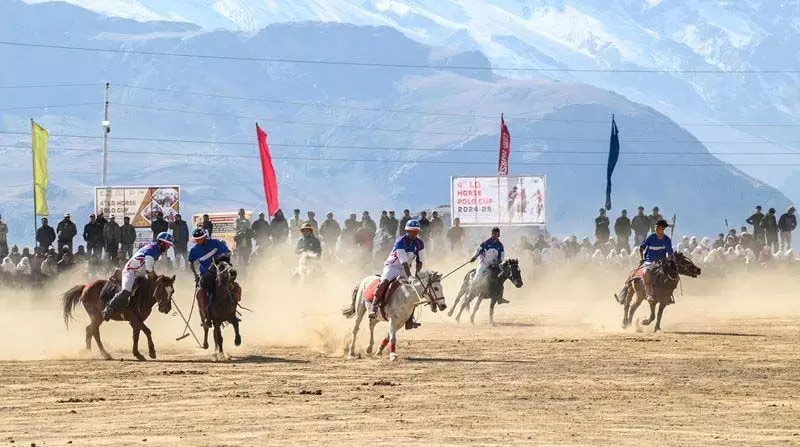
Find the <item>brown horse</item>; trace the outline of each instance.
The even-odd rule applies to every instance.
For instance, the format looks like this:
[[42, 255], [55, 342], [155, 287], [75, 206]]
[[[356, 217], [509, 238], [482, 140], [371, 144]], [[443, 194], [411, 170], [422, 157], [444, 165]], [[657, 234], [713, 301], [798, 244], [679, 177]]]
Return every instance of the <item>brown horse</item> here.
[[[112, 319], [116, 321], [128, 321], [133, 330], [133, 355], [139, 360], [145, 360], [144, 356], [138, 351], [139, 332], [143, 332], [147, 338], [149, 355], [153, 360], [157, 357], [150, 330], [144, 323], [150, 314], [153, 306], [157, 303], [160, 312], [166, 314], [171, 311], [175, 277], [158, 276], [155, 280], [144, 278], [137, 282], [137, 288], [131, 298], [128, 306], [113, 314]], [[91, 350], [91, 340], [93, 336], [101, 354], [107, 360], [111, 360], [111, 355], [105, 350], [100, 337], [99, 328], [103, 321], [103, 309], [105, 304], [101, 298], [101, 293], [108, 282], [107, 280], [96, 280], [86, 285], [76, 285], [63, 294], [63, 316], [67, 328], [73, 312], [78, 303], [82, 303], [90, 318], [90, 322], [86, 329], [86, 351]]]
[[[655, 321], [654, 333], [660, 331], [663, 312], [667, 306], [674, 303], [673, 294], [679, 283], [679, 275], [698, 277], [701, 273], [701, 269], [694, 264], [689, 258], [679, 252], [675, 252], [674, 257], [657, 262], [652, 270], [653, 282], [654, 301], [650, 302], [650, 316], [641, 323], [646, 326]], [[636, 311], [645, 298], [646, 293], [644, 283], [640, 277], [628, 282], [618, 298], [624, 307], [623, 328], [627, 328], [632, 323]], [[659, 307], [656, 314], [656, 303]]]
[[[226, 261], [218, 261], [209, 268], [216, 269], [216, 294], [214, 298], [208, 305], [208, 318], [212, 321], [215, 347], [214, 358], [218, 360], [227, 360], [223, 348], [222, 326], [227, 322], [233, 326], [235, 334], [234, 345], [241, 346], [241, 337], [239, 331], [239, 320], [237, 316], [238, 300], [235, 291], [237, 287], [235, 281], [236, 273], [232, 266]], [[203, 349], [209, 348], [208, 339], [209, 327], [204, 326], [204, 334]]]

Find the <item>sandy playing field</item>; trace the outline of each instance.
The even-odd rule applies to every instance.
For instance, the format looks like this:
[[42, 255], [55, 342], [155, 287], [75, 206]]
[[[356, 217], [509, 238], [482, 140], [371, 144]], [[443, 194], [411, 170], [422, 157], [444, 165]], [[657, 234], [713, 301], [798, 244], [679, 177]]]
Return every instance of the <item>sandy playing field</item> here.
[[[352, 322], [341, 317], [339, 309], [348, 302], [349, 285], [325, 285], [302, 289], [286, 284], [261, 288], [249, 284], [251, 314], [244, 314], [242, 347], [233, 348], [231, 330], [225, 331], [231, 362], [216, 363], [189, 338], [175, 342], [184, 325], [177, 317], [155, 313], [151, 320], [159, 359], [136, 363], [130, 354], [130, 329], [121, 322], [100, 328], [115, 361], [102, 361], [96, 353], [81, 353], [85, 315], [79, 306], [69, 332], [65, 331], [55, 292], [19, 299], [3, 293], [4, 311], [0, 319], [0, 358], [0, 445], [305, 445], [536, 445], [800, 445], [800, 301], [793, 285], [776, 283], [776, 278], [749, 277], [724, 286], [693, 280], [684, 281], [684, 295], [665, 312], [662, 334], [620, 329], [621, 309], [610, 297], [617, 282], [571, 279], [565, 287], [557, 277], [530, 283], [509, 293], [512, 304], [498, 307], [496, 328], [486, 326], [486, 309], [480, 310], [477, 327], [424, 311], [421, 329], [399, 333], [398, 361], [368, 358], [345, 360], [342, 347]], [[185, 286], [177, 300], [186, 312], [190, 303]], [[445, 283], [448, 297], [455, 296], [457, 277]]]

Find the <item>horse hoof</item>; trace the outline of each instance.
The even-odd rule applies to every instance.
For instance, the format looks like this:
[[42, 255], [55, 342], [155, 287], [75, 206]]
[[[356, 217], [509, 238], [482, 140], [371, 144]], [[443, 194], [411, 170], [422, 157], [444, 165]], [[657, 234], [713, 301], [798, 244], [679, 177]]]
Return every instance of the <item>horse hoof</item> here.
[[107, 354], [104, 354], [103, 356], [104, 360], [111, 360], [113, 359], [111, 355]]
[[235, 337], [234, 343], [237, 347], [241, 345], [241, 336], [237, 335]]
[[139, 361], [146, 361], [146, 359], [143, 355], [139, 354], [134, 354], [134, 357]]
[[366, 352], [368, 354], [372, 354], [373, 352], [373, 348], [374, 347], [371, 346], [367, 347]]
[[207, 349], [209, 348], [209, 344], [206, 342], [204, 342], [202, 347], [203, 349]]
[[156, 353], [157, 352], [153, 351], [149, 353], [149, 357], [152, 359], [156, 359], [157, 358]]
[[397, 359], [397, 354], [395, 353], [390, 353], [389, 356], [389, 360], [392, 361], [396, 361]]

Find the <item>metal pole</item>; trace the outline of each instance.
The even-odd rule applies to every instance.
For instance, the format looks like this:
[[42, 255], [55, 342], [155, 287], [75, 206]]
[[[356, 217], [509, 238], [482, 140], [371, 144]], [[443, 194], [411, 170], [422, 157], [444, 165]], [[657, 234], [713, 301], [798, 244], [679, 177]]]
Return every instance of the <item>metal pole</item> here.
[[34, 121], [35, 120], [31, 119], [32, 145], [32, 176], [33, 196], [33, 200], [34, 208], [33, 212], [34, 228], [34, 240], [36, 235], [37, 225], [37, 216], [36, 212], [37, 208], [36, 193], [36, 181], [35, 164], [34, 141], [33, 142], [34, 134]]
[[105, 83], [104, 100], [104, 116], [103, 127], [104, 131], [103, 140], [103, 155], [102, 178], [102, 185], [107, 186], [107, 175], [108, 153], [108, 140], [107, 136], [110, 131], [110, 127], [108, 119], [108, 110], [109, 102], [108, 98], [109, 94], [110, 83]]

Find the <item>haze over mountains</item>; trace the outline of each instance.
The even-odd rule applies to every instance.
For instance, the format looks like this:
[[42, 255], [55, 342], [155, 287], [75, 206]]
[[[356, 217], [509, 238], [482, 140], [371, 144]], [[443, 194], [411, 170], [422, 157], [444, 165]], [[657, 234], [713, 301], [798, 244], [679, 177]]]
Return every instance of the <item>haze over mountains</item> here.
[[[784, 207], [789, 201], [783, 194], [712, 156], [690, 133], [654, 110], [606, 90], [574, 82], [576, 73], [561, 73], [562, 79], [512, 79], [508, 72], [488, 70], [492, 63], [513, 66], [483, 44], [470, 45], [469, 35], [481, 32], [476, 18], [466, 32], [448, 39], [420, 38], [406, 29], [307, 22], [273, 24], [258, 32], [208, 31], [189, 23], [141, 22], [106, 17], [65, 3], [26, 4], [13, 0], [0, 5], [0, 40], [88, 47], [300, 60], [383, 61], [397, 64], [472, 67], [476, 70], [378, 67], [258, 62], [75, 51], [0, 45], [0, 59], [13, 62], [0, 73], [0, 86], [97, 83], [86, 87], [0, 89], [0, 149], [5, 161], [0, 170], [7, 193], [1, 212], [17, 238], [31, 236], [29, 120], [32, 116], [51, 131], [51, 209], [56, 216], [80, 203], [87, 212], [92, 201], [91, 188], [99, 182], [103, 81], [112, 82], [110, 184], [176, 183], [183, 187], [184, 214], [215, 208], [263, 208], [263, 193], [257, 161], [254, 124], [257, 119], [270, 134], [285, 209], [297, 206], [345, 213], [356, 203], [366, 209], [428, 207], [448, 202], [450, 175], [495, 174], [499, 113], [505, 112], [512, 134], [511, 172], [547, 174], [549, 230], [590, 234], [592, 217], [603, 200], [606, 155], [611, 115], [616, 113], [623, 151], [614, 181], [614, 215], [623, 207], [660, 205], [667, 213], [677, 212], [683, 229], [707, 233], [717, 231], [726, 217], [737, 222], [755, 203]], [[677, 75], [654, 82], [654, 75], [641, 76], [640, 84], [613, 79], [616, 75], [599, 73], [593, 76], [628, 85], [616, 91], [663, 103], [664, 98], [687, 109], [698, 107], [700, 95]], [[166, 18], [251, 31], [266, 23], [293, 19], [286, 16], [264, 21], [255, 13], [228, 24], [205, 22], [202, 13], [165, 16], [168, 4], [203, 11], [202, 2], [140, 2], [123, 2], [158, 14], [145, 19]], [[722, 98], [736, 93], [723, 89], [702, 99], [704, 111], [739, 113], [748, 120], [755, 112], [727, 110]], [[777, 109], [786, 108], [781, 119], [788, 123], [794, 111], [764, 98], [749, 107], [777, 119]], [[433, 3], [420, 1], [403, 14], [396, 1], [379, 13], [421, 21], [420, 8]], [[523, 45], [525, 32], [502, 38], [493, 35], [494, 46]], [[564, 52], [547, 63], [566, 66], [598, 59], [590, 55], [576, 61]], [[322, 2], [293, 2], [319, 14]], [[325, 7], [350, 11], [355, 5], [334, 1]], [[442, 20], [429, 18], [430, 29], [444, 33]], [[485, 11], [486, 23], [495, 23], [496, 4]], [[453, 13], [455, 3], [441, 1], [439, 11]], [[526, 44], [546, 55], [551, 46]], [[37, 110], [16, 108], [42, 105], [61, 106]], [[685, 98], [674, 94], [673, 84], [685, 90]], [[371, 23], [342, 16], [339, 22]], [[63, 138], [54, 135], [79, 135], [93, 138]]]

